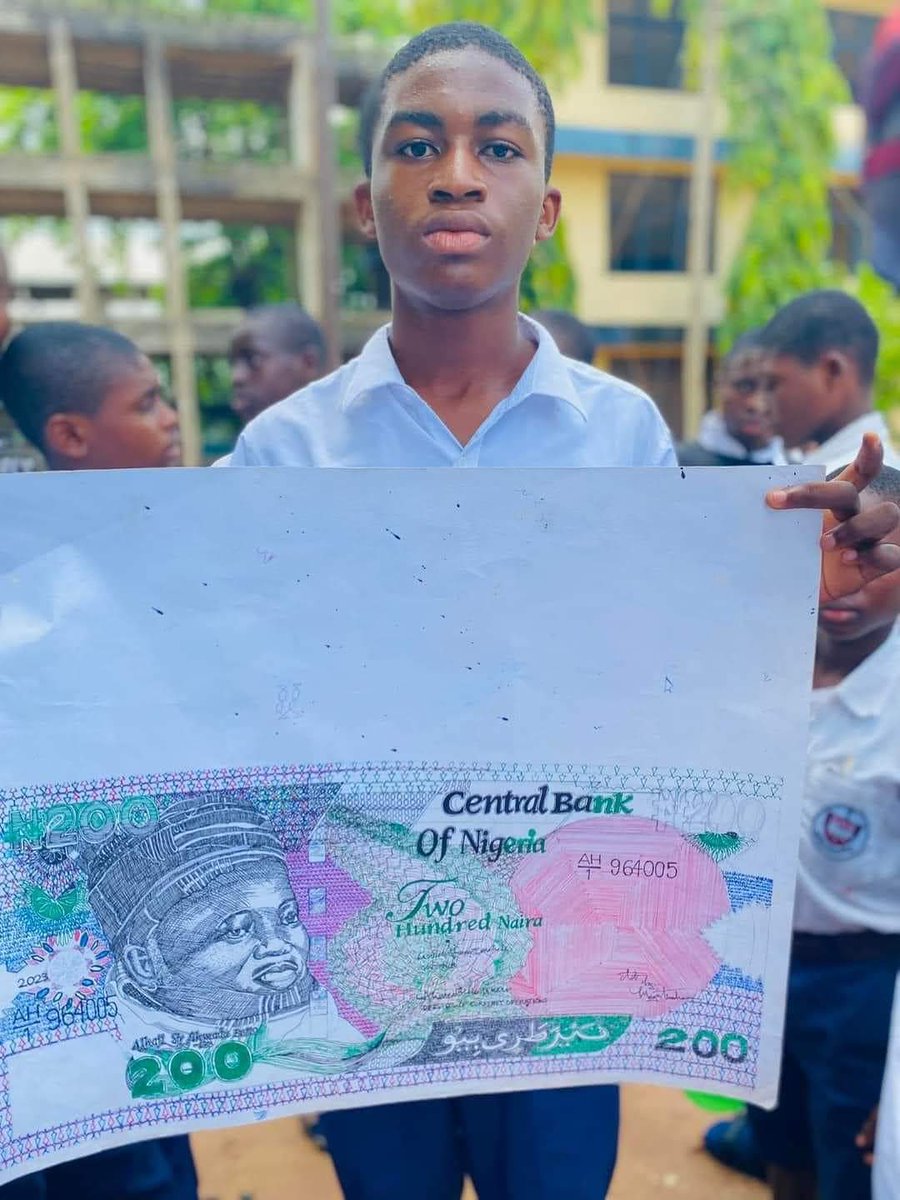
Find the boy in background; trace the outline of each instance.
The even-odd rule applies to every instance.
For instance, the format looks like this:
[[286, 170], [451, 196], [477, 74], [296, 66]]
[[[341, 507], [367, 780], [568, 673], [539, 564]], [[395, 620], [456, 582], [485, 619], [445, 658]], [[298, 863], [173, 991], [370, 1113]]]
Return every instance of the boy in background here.
[[264, 410], [321, 376], [326, 367], [327, 357], [324, 335], [318, 323], [295, 302], [260, 306], [249, 311], [231, 340], [229, 355], [232, 383], [232, 408], [243, 426]]
[[776, 412], [774, 402], [765, 385], [764, 369], [766, 358], [758, 330], [741, 335], [720, 363], [716, 375], [716, 407], [704, 415], [696, 440], [682, 443], [678, 446], [678, 459], [682, 466], [776, 465], [787, 463], [783, 441], [777, 434]]
[[[171, 466], [181, 461], [177, 416], [165, 399], [157, 373], [148, 359], [127, 338], [106, 329], [67, 322], [55, 322], [29, 327], [15, 336], [0, 360], [0, 400], [25, 437], [43, 453], [51, 470]], [[135, 1143], [41, 1170], [0, 1187], [0, 1200], [197, 1200], [197, 1182], [188, 1137], [182, 1136]]]
[[[720, 1160], [723, 1139], [760, 1159], [775, 1200], [869, 1200], [872, 1175], [855, 1139], [879, 1096], [885, 1064], [895, 983], [900, 963], [900, 708], [900, 571], [893, 571], [854, 593], [820, 606], [812, 702], [809, 753], [799, 863], [780, 1099], [772, 1113], [751, 1107], [743, 1119], [713, 1127], [707, 1135], [707, 1146]], [[900, 503], [900, 471], [886, 466], [862, 494], [864, 506], [885, 499]]]
[[900, 467], [900, 459], [891, 446], [889, 431], [882, 414], [874, 409], [873, 390], [879, 347], [878, 329], [865, 309], [857, 300], [840, 290], [819, 290], [802, 295], [779, 310], [761, 332], [760, 342], [766, 357], [764, 375], [779, 431], [787, 448], [803, 448], [805, 463], [823, 464], [830, 473], [852, 460], [865, 433], [876, 433], [883, 443], [885, 463]]

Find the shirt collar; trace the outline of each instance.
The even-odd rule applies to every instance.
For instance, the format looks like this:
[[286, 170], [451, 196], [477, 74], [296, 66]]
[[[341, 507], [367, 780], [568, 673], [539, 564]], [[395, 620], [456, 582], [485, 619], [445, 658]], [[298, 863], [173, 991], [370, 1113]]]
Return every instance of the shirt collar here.
[[861, 718], [878, 717], [891, 701], [890, 693], [900, 680], [900, 621], [882, 645], [835, 687], [834, 694], [853, 714]]
[[868, 432], [873, 432], [879, 435], [885, 445], [886, 455], [890, 457], [890, 436], [888, 428], [881, 413], [873, 410], [857, 418], [803, 457], [806, 464], [824, 464], [829, 472], [851, 463], [858, 452], [863, 435]]
[[[533, 394], [563, 400], [587, 420], [587, 412], [572, 380], [570, 361], [561, 354], [550, 334], [539, 324], [520, 314], [519, 319], [529, 337], [538, 344], [536, 352], [510, 394], [502, 403], [507, 410]], [[384, 325], [372, 335], [355, 361], [343, 398], [345, 407], [380, 389], [400, 388], [408, 394], [416, 395], [402, 377], [390, 346], [390, 325]]]
[[754, 464], [763, 465], [784, 465], [787, 461], [785, 456], [783, 442], [780, 437], [773, 438], [767, 445], [758, 450], [748, 451], [745, 446], [729, 433], [722, 413], [717, 410], [710, 410], [702, 419], [697, 438], [697, 442], [705, 449], [711, 452]]

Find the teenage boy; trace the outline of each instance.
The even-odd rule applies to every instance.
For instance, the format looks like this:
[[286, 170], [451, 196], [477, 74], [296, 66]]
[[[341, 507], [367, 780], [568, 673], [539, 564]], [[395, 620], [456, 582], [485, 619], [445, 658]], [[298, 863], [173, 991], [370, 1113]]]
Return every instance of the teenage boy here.
[[[180, 460], [177, 417], [163, 397], [160, 381], [151, 363], [128, 339], [108, 330], [65, 321], [29, 327], [14, 337], [0, 360], [0, 400], [25, 437], [43, 453], [50, 469], [171, 466]], [[176, 1137], [135, 1143], [41, 1170], [0, 1187], [1, 1200], [197, 1200], [197, 1183], [188, 1137]]]
[[716, 466], [785, 464], [786, 460], [782, 439], [776, 434], [776, 413], [772, 397], [766, 389], [763, 370], [766, 360], [761, 344], [759, 331], [751, 331], [739, 338], [719, 365], [716, 380], [716, 407], [704, 416], [696, 440], [680, 444], [678, 448], [679, 463], [684, 466]]
[[318, 323], [295, 302], [262, 306], [249, 311], [231, 340], [229, 355], [232, 384], [232, 408], [244, 425], [265, 409], [297, 391], [322, 375], [327, 359], [324, 335]]
[[788, 448], [806, 448], [804, 462], [824, 464], [830, 473], [852, 460], [865, 433], [876, 433], [883, 443], [886, 463], [900, 466], [900, 459], [891, 446], [888, 428], [881, 413], [873, 409], [873, 387], [879, 347], [878, 329], [860, 302], [840, 290], [820, 290], [802, 295], [781, 308], [762, 331], [761, 344], [766, 354], [765, 379], [781, 434]]
[[[355, 467], [496, 466], [672, 466], [676, 461], [667, 429], [645, 395], [588, 366], [563, 357], [546, 331], [518, 314], [518, 282], [534, 242], [551, 237], [559, 215], [560, 193], [549, 184], [554, 138], [554, 112], [545, 84], [516, 49], [493, 30], [469, 22], [428, 29], [401, 49], [386, 67], [361, 119], [361, 144], [367, 179], [354, 194], [362, 228], [378, 245], [393, 285], [392, 325], [376, 333], [357, 359], [262, 414], [243, 432], [229, 464]], [[612, 1087], [584, 1087], [386, 1105], [325, 1115], [323, 1127], [347, 1200], [459, 1200], [464, 1175], [472, 1177], [480, 1200], [601, 1200], [616, 1162], [618, 1092]], [[900, 521], [890, 504], [860, 514], [858, 492], [881, 462], [875, 439], [862, 450], [853, 480], [806, 486], [770, 495], [773, 507], [838, 508], [843, 524], [833, 532], [851, 561], [829, 552], [843, 578], [833, 588], [854, 591], [857, 581], [900, 564], [900, 553], [874, 544]]]

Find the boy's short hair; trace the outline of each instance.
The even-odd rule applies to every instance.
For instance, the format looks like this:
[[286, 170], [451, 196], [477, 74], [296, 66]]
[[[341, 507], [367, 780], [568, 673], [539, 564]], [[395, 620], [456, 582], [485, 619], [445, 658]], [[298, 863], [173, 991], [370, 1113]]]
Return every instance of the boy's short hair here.
[[[888, 465], [883, 465], [879, 473], [867, 486], [865, 490], [879, 496], [882, 501], [890, 501], [900, 506], [900, 470]], [[829, 473], [827, 477], [829, 481], [837, 478], [847, 469], [845, 465]]]
[[141, 352], [127, 337], [108, 329], [74, 322], [59, 321], [36, 324], [25, 329], [13, 338], [0, 358], [0, 401], [25, 438], [43, 452], [45, 427], [51, 416], [61, 412], [95, 413], [100, 407], [106, 392], [124, 363], [133, 364], [141, 357]]
[[854, 297], [839, 289], [826, 289], [811, 292], [796, 298], [778, 311], [762, 331], [763, 348], [770, 354], [790, 356], [809, 366], [827, 352], [836, 350], [844, 353], [855, 362], [862, 383], [869, 387], [873, 382], [879, 347], [878, 330], [865, 308]]
[[311, 347], [316, 350], [321, 360], [326, 358], [326, 348], [324, 334], [318, 322], [296, 302], [289, 301], [255, 306], [249, 309], [246, 315], [247, 319], [262, 322], [270, 322], [276, 328], [280, 347], [287, 353], [299, 354]]
[[755, 352], [762, 352], [766, 350], [763, 338], [763, 329], [756, 328], [744, 332], [736, 339], [728, 350], [722, 357], [721, 362], [723, 366], [727, 365], [743, 355]]
[[514, 45], [494, 29], [475, 22], [459, 21], [434, 26], [417, 35], [397, 51], [367, 94], [363, 103], [360, 120], [359, 144], [366, 176], [371, 177], [375, 131], [381, 114], [385, 90], [390, 80], [404, 73], [418, 62], [445, 52], [473, 48], [506, 64], [528, 81], [536, 97], [545, 127], [545, 179], [549, 180], [553, 161], [555, 138], [555, 114], [551, 97], [543, 79]]

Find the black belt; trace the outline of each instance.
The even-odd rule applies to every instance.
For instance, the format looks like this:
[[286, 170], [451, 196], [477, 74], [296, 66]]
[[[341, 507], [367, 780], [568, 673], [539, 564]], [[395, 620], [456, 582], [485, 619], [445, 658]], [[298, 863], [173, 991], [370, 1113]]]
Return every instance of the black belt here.
[[864, 931], [855, 933], [819, 934], [804, 932], [794, 932], [792, 943], [792, 957], [795, 962], [817, 964], [852, 963], [887, 959], [896, 961], [900, 968], [900, 934], [886, 934], [873, 931]]

